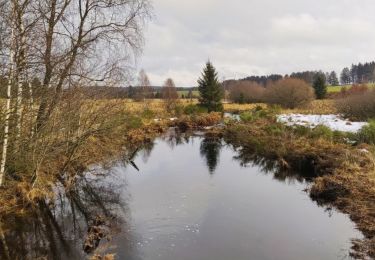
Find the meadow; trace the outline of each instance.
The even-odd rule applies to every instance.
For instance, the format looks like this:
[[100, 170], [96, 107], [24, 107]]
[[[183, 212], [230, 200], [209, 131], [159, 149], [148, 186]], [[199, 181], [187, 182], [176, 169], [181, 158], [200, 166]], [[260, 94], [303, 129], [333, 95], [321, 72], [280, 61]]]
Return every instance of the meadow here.
[[[351, 85], [342, 85], [340, 86], [328, 86], [327, 89], [328, 93], [336, 93], [340, 92], [343, 87], [347, 88], [347, 89], [351, 87]], [[371, 83], [367, 84], [368, 87], [371, 88], [375, 88], [375, 83]]]

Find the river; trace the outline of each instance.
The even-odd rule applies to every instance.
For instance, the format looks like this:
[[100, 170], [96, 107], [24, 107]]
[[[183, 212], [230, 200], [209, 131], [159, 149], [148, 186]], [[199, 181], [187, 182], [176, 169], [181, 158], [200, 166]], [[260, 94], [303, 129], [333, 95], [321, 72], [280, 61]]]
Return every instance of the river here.
[[[15, 256], [23, 255], [31, 258], [44, 255], [52, 259], [82, 259], [85, 255], [82, 249], [87, 232], [87, 224], [97, 225], [104, 235], [94, 243], [100, 253], [116, 253], [116, 259], [137, 260], [187, 260], [270, 259], [286, 260], [301, 259], [347, 259], [351, 245], [351, 239], [362, 237], [347, 216], [338, 212], [321, 207], [311, 200], [305, 190], [309, 184], [308, 174], [289, 174], [277, 172], [270, 164], [263, 160], [245, 161], [232, 147], [221, 140], [205, 138], [201, 135], [176, 135], [173, 131], [167, 135], [159, 138], [139, 152], [133, 160], [140, 171], [120, 161], [105, 167], [96, 167], [80, 179], [73, 196], [67, 198], [61, 195], [50, 212], [46, 214], [48, 221], [39, 214], [30, 225], [35, 228], [24, 229], [24, 225], [7, 238], [10, 253]], [[15, 241], [21, 237], [29, 243], [27, 254]], [[100, 215], [107, 219], [105, 225], [94, 220]]]

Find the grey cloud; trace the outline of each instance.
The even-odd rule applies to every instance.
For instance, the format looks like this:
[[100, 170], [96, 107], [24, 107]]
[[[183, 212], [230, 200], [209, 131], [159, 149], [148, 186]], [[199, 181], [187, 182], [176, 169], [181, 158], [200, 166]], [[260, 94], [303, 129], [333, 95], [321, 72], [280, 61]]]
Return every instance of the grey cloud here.
[[139, 65], [147, 71], [153, 84], [159, 85], [168, 77], [173, 77], [179, 87], [195, 85], [201, 69], [207, 59], [211, 59], [218, 70], [221, 78], [243, 77], [251, 74], [288, 73], [293, 71], [311, 69], [338, 70], [355, 62], [375, 60], [375, 17], [373, 13], [375, 2], [371, 0], [277, 0], [234, 0], [230, 1], [218, 0], [191, 0], [187, 1], [165, 0], [155, 0], [154, 5], [156, 19], [149, 25], [146, 35], [146, 46]]

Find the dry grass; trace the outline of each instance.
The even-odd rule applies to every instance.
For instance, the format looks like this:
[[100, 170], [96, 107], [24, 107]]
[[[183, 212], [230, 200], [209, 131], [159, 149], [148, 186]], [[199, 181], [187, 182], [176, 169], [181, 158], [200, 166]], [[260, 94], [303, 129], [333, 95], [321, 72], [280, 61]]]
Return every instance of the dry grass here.
[[248, 104], [247, 104], [227, 103], [225, 103], [224, 106], [224, 111], [227, 112], [242, 112], [250, 110], [252, 110], [258, 106], [265, 108], [268, 106], [264, 103]]
[[[366, 256], [375, 257], [375, 158], [374, 147], [369, 145], [353, 146], [333, 142], [324, 138], [313, 139], [306, 136], [297, 135], [284, 126], [267, 119], [261, 119], [254, 123], [230, 125], [224, 132], [224, 136], [227, 142], [241, 148], [240, 158], [251, 159], [258, 156], [274, 161], [281, 172], [290, 170], [303, 172], [307, 169], [300, 169], [306, 165], [321, 177], [315, 178], [310, 193], [311, 197], [323, 205], [329, 207], [334, 207], [349, 215], [356, 224], [358, 228], [365, 235], [365, 239], [354, 243], [353, 248], [353, 257], [367, 260]], [[363, 152], [366, 148], [369, 152]]]
[[[311, 104], [305, 107], [293, 109], [281, 109], [281, 112], [284, 113], [289, 114], [293, 113], [306, 114], [335, 114], [338, 112], [337, 111], [334, 100], [314, 100]], [[227, 103], [229, 104], [224, 104], [224, 111], [229, 112], [242, 112], [251, 110], [257, 107], [257, 106], [261, 106], [262, 108], [266, 108], [267, 104], [263, 103], [253, 104], [241, 104]]]
[[322, 114], [320, 115], [327, 114], [337, 114], [337, 111], [334, 100], [330, 100], [326, 99], [328, 100], [315, 100], [309, 105], [305, 107], [291, 110], [292, 109], [285, 109], [284, 108], [283, 113], [289, 114], [293, 113], [306, 114]]

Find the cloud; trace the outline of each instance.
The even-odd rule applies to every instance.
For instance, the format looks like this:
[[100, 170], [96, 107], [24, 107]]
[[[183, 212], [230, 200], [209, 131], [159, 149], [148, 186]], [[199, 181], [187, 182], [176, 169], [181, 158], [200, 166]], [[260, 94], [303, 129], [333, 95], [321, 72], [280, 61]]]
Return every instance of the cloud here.
[[375, 17], [372, 13], [375, 8], [375, 2], [371, 0], [318, 0], [314, 1], [300, 0], [233, 0], [229, 2], [222, 0], [191, 0], [187, 1], [163, 0], [154, 0], [156, 19], [148, 26], [145, 49], [138, 68], [144, 68], [148, 73], [154, 85], [161, 85], [166, 77], [173, 77], [178, 86], [191, 86], [195, 84], [207, 59], [211, 60], [218, 69], [220, 78], [238, 78], [250, 75], [277, 73], [285, 74], [299, 70], [318, 69], [338, 71], [352, 63], [375, 60]]

